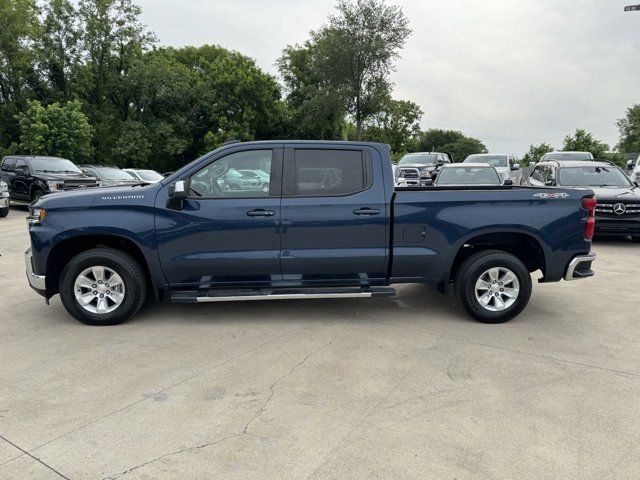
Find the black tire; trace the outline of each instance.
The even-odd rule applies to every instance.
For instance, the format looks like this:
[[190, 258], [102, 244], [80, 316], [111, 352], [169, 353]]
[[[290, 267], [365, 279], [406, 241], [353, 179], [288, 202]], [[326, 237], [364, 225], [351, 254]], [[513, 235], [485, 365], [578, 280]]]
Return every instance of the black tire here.
[[640, 236], [631, 236], [631, 239], [633, 242], [640, 243]]
[[7, 208], [1, 208], [0, 211], [0, 218], [6, 217], [9, 213], [9, 207], [5, 207]]
[[32, 203], [37, 201], [38, 200], [44, 195], [44, 191], [38, 188], [35, 188], [31, 194], [31, 197]]
[[[472, 317], [481, 322], [493, 324], [507, 322], [522, 312], [528, 303], [531, 295], [532, 287], [531, 277], [527, 268], [518, 258], [511, 254], [500, 250], [485, 250], [472, 255], [463, 262], [458, 270], [455, 282], [455, 292], [459, 302]], [[476, 284], [485, 272], [493, 268], [500, 268], [509, 270], [515, 275], [519, 284], [519, 292], [513, 303], [502, 310], [492, 312], [489, 308], [495, 308], [497, 300], [490, 299], [493, 305], [482, 306], [476, 295]], [[501, 293], [495, 293], [496, 296], [500, 295], [500, 300], [505, 299], [510, 300]]]
[[[136, 314], [143, 304], [147, 295], [147, 287], [146, 278], [143, 270], [136, 260], [126, 253], [116, 249], [108, 248], [96, 248], [77, 255], [65, 267], [60, 277], [59, 289], [62, 302], [67, 311], [80, 322], [90, 325], [106, 326], [122, 323]], [[123, 301], [114, 311], [107, 313], [92, 313], [81, 306], [75, 297], [74, 288], [76, 278], [86, 269], [95, 266], [104, 266], [116, 272], [122, 279], [125, 288]]]

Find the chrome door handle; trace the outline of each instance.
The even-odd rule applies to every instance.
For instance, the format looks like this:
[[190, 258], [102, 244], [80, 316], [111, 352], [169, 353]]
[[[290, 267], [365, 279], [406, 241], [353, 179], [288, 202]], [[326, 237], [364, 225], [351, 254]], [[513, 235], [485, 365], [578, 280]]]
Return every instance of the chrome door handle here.
[[251, 210], [247, 212], [247, 216], [254, 217], [267, 217], [274, 216], [275, 212], [271, 210], [257, 209], [253, 210]]
[[363, 207], [363, 208], [356, 209], [352, 212], [357, 215], [377, 215], [381, 213], [380, 209], [375, 209], [367, 207]]

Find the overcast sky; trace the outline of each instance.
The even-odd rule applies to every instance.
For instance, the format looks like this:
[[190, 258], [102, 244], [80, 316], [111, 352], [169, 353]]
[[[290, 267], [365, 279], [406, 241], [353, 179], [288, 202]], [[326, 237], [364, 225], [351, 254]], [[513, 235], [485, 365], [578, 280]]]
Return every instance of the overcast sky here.
[[[548, 142], [560, 148], [563, 136], [583, 127], [612, 146], [616, 145], [618, 135], [615, 120], [623, 116], [627, 107], [640, 102], [640, 12], [623, 12], [624, 6], [637, 0], [395, 0], [410, 21], [413, 32], [404, 49], [393, 77], [395, 98], [413, 100], [424, 110], [422, 127], [457, 129], [481, 139], [492, 152], [524, 154], [531, 143]], [[143, 9], [143, 22], [158, 35], [161, 44], [174, 46], [217, 44], [253, 57], [263, 69], [276, 74], [275, 62], [285, 45], [304, 42], [310, 29], [318, 28], [333, 9], [334, 1], [328, 0], [138, 0]]]

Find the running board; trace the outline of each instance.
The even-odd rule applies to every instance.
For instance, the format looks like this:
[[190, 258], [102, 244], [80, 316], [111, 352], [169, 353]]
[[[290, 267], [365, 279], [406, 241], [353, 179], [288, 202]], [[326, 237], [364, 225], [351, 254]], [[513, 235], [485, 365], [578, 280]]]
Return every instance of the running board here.
[[341, 298], [368, 298], [376, 296], [394, 296], [396, 293], [395, 289], [388, 287], [373, 287], [365, 289], [354, 288], [324, 289], [320, 288], [300, 289], [267, 289], [245, 290], [220, 290], [198, 291], [176, 291], [171, 293], [171, 302], [176, 303], [204, 303], [261, 300], [287, 300]]

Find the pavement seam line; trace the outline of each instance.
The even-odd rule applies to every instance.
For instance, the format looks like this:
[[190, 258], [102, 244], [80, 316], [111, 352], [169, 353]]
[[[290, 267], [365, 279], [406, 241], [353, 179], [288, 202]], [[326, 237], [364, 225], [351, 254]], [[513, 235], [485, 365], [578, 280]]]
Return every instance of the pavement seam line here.
[[190, 447], [186, 447], [172, 452], [167, 453], [138, 465], [131, 467], [126, 470], [112, 476], [103, 477], [103, 480], [116, 480], [136, 470], [168, 457], [181, 454], [186, 452], [205, 448], [210, 446], [214, 446], [230, 439], [242, 436], [254, 436], [247, 432], [253, 421], [260, 417], [273, 397], [275, 386], [280, 382], [293, 374], [293, 372], [303, 365], [314, 355], [320, 351], [329, 347], [336, 341], [340, 334], [346, 330], [347, 324], [345, 327], [335, 334], [331, 340], [327, 343], [309, 353], [299, 362], [289, 369], [288, 373], [283, 375], [270, 384], [268, 388], [270, 393], [267, 399], [262, 404], [257, 411], [244, 426], [243, 430], [237, 433], [225, 436], [219, 440]]
[[9, 461], [10, 462], [17, 459], [17, 458], [21, 458], [25, 455], [36, 461], [62, 478], [66, 480], [70, 480], [70, 478], [66, 476], [40, 459], [40, 458], [36, 457], [27, 451], [6, 438], [2, 435], [0, 435], [0, 438], [22, 452], [24, 454], [14, 458]]
[[438, 337], [465, 344], [490, 348], [517, 354], [524, 355], [540, 359], [544, 359], [561, 363], [584, 367], [637, 378], [640, 378], [640, 374], [632, 372], [628, 372], [596, 365], [569, 360], [542, 354], [538, 354], [519, 350], [506, 347], [479, 342], [475, 342], [447, 335], [430, 332], [414, 328], [400, 326], [373, 320], [367, 320], [373, 323], [399, 329], [421, 333], [425, 335]]
[[[150, 399], [159, 394], [174, 388], [202, 375], [206, 374], [222, 366], [234, 361], [263, 347], [302, 328], [298, 327], [290, 330], [282, 334], [228, 359], [169, 386], [113, 411], [58, 436], [29, 450], [29, 452], [35, 451], [70, 434], [80, 430], [111, 416], [121, 412], [133, 406]], [[15, 460], [13, 459], [0, 464], [0, 466]]]

